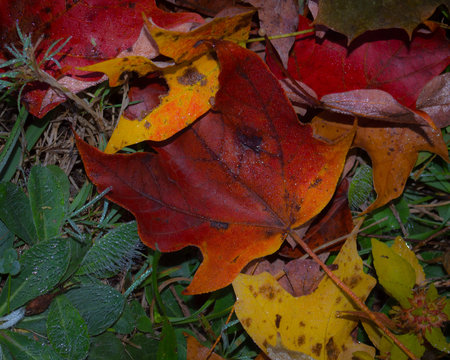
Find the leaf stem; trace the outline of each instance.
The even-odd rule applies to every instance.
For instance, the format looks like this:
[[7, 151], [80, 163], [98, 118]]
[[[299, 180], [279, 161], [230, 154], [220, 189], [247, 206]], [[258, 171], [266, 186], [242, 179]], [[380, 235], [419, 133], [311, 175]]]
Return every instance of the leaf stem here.
[[407, 356], [414, 360], [419, 360], [405, 345], [398, 340], [395, 336], [374, 314], [356, 294], [344, 283], [331, 271], [309, 247], [295, 232], [291, 231], [289, 233], [292, 237], [303, 249], [307, 253], [315, 260], [324, 271], [337, 286], [348, 295], [361, 310], [366, 313], [369, 318], [403, 351]]
[[[311, 29], [307, 29], [295, 32], [277, 35], [270, 36], [266, 37], [270, 40], [285, 38], [295, 36], [313, 32], [315, 31], [312, 27]], [[257, 38], [248, 39], [246, 42], [246, 43], [250, 43], [262, 41], [266, 40], [266, 38], [265, 37], [261, 37]]]

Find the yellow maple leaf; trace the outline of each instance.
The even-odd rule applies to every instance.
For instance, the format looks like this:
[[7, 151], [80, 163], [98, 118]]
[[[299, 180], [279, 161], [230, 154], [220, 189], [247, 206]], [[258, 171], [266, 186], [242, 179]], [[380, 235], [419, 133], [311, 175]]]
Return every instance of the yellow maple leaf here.
[[188, 61], [204, 53], [209, 51], [209, 47], [202, 41], [207, 40], [226, 40], [239, 43], [247, 40], [250, 29], [251, 21], [254, 11], [247, 12], [238, 14], [232, 17], [217, 18], [189, 32], [179, 32], [162, 29], [151, 22], [145, 19], [147, 28], [151, 36], [158, 46], [160, 53], [175, 60], [176, 64], [184, 61]]
[[[235, 307], [237, 316], [248, 333], [262, 350], [267, 353], [269, 347], [274, 348], [277, 344], [277, 337], [280, 336], [283, 346], [288, 350], [300, 352], [318, 360], [332, 359], [338, 359], [351, 340], [350, 334], [358, 323], [354, 320], [336, 317], [336, 312], [341, 311], [345, 312], [358, 310], [355, 306], [335, 283], [327, 277], [322, 280], [316, 290], [312, 294], [295, 298], [284, 290], [274, 277], [267, 273], [262, 273], [255, 276], [240, 274], [233, 283], [237, 299]], [[344, 283], [348, 285], [357, 296], [364, 301], [377, 281], [363, 272], [362, 261], [357, 252], [355, 237], [349, 237], [334, 262], [339, 268], [334, 272]]]
[[146, 140], [161, 141], [170, 137], [187, 126], [210, 109], [211, 105], [210, 99], [214, 97], [219, 87], [218, 81], [219, 65], [208, 53], [187, 65], [180, 65], [160, 70], [169, 88], [168, 94], [161, 98], [161, 103], [141, 120], [135, 119], [129, 119], [124, 116], [120, 118], [117, 126], [111, 137], [105, 150], [106, 153], [114, 153], [126, 146]]

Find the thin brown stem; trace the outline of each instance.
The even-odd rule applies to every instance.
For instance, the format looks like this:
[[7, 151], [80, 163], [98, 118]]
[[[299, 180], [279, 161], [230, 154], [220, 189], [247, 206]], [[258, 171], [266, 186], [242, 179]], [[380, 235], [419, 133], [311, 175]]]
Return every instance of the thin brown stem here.
[[407, 356], [414, 360], [419, 360], [405, 345], [398, 340], [395, 336], [374, 314], [356, 294], [344, 283], [339, 279], [309, 247], [295, 232], [291, 231], [290, 234], [294, 239], [303, 249], [307, 253], [315, 260], [324, 271], [337, 286], [348, 295], [361, 310], [366, 313], [369, 318], [403, 351]]

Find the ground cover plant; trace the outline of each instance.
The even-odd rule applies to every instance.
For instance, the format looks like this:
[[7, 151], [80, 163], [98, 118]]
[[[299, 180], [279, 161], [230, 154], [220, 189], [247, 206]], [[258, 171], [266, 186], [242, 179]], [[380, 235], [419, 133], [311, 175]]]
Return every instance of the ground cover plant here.
[[0, 85], [1, 92], [0, 205], [0, 359], [434, 359], [446, 357], [450, 351], [445, 331], [450, 311], [448, 294], [450, 194], [448, 158], [449, 130], [449, 82], [448, 3], [435, 0], [386, 5], [380, 2], [312, 1], [126, 1], [92, 0], [43, 2], [7, 1], [1, 14]]

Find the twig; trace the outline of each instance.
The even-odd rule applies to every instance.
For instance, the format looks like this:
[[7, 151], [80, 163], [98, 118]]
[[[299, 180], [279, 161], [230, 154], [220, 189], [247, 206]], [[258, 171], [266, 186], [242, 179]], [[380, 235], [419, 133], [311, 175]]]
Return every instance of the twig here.
[[[354, 234], [355, 230], [358, 227], [354, 227], [356, 228], [350, 233], [342, 236], [319, 246], [312, 250], [316, 253], [322, 250], [332, 246], [346, 239], [350, 236]], [[356, 231], [356, 233], [360, 233], [365, 230], [377, 225], [382, 222], [386, 221], [389, 217], [385, 217], [363, 228]], [[305, 259], [309, 256], [306, 254], [301, 257], [301, 259]]]
[[[209, 350], [204, 360], [208, 360], [212, 354], [215, 348], [219, 342], [221, 338], [222, 334], [222, 332], [221, 332], [210, 349]], [[224, 325], [227, 325], [230, 321], [233, 314], [235, 310], [235, 306], [234, 304], [230, 312]]]
[[399, 225], [403, 235], [403, 237], [407, 237], [409, 235], [408, 232], [405, 227], [395, 206], [392, 202], [389, 206], [389, 207], [397, 221]]
[[290, 231], [290, 234], [294, 239], [319, 265], [335, 284], [350, 297], [361, 310], [365, 312], [370, 319], [409, 357], [414, 360], [419, 360], [404, 344], [400, 342], [390, 330], [380, 321], [357, 295], [345, 284], [339, 279], [309, 247], [305, 242], [292, 231]]

